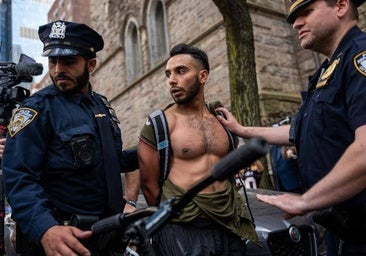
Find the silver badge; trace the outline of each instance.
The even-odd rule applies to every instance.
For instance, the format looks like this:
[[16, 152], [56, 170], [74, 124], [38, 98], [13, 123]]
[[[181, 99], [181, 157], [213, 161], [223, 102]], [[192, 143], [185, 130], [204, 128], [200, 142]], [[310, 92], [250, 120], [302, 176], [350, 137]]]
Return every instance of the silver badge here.
[[66, 25], [62, 22], [58, 21], [58, 22], [53, 23], [50, 34], [49, 33], [49, 38], [64, 39], [65, 37], [66, 29]]

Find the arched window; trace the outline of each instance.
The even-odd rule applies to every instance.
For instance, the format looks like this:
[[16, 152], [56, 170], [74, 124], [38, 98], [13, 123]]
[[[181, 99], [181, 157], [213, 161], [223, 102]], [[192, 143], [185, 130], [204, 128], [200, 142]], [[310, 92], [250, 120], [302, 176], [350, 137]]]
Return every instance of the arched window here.
[[166, 21], [165, 8], [162, 0], [151, 0], [148, 8], [147, 15], [148, 37], [150, 56], [152, 65], [157, 64], [168, 52], [168, 35]]
[[126, 77], [127, 83], [130, 83], [138, 77], [142, 73], [141, 54], [141, 47], [139, 38], [139, 34], [136, 22], [130, 20], [127, 24], [125, 32], [125, 55], [126, 73]]

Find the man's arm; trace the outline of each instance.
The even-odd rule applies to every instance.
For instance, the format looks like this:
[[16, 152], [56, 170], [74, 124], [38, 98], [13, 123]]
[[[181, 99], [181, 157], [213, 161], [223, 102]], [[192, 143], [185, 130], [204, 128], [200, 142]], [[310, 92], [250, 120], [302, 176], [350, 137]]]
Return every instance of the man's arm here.
[[259, 200], [275, 206], [286, 212], [288, 218], [298, 215], [302, 215], [308, 212], [321, 209], [344, 202], [366, 189], [366, 159], [364, 155], [366, 148], [366, 124], [356, 129], [354, 142], [350, 145], [334, 167], [327, 175], [301, 196], [297, 196], [289, 194], [285, 194], [277, 196], [257, 195]]
[[158, 206], [158, 198], [160, 190], [159, 183], [160, 171], [160, 167], [158, 151], [140, 139], [138, 146], [138, 156], [140, 172], [140, 178], [141, 188], [144, 195], [146, 201], [149, 206]]
[[238, 136], [248, 139], [257, 136], [263, 137], [269, 144], [278, 145], [291, 145], [289, 139], [290, 125], [286, 125], [275, 127], [245, 127], [239, 124], [235, 117], [224, 107], [220, 107], [215, 110], [223, 113], [226, 118], [219, 116], [221, 115], [216, 116], [219, 121], [232, 132]]
[[128, 213], [132, 212], [136, 210], [136, 207], [132, 204], [137, 203], [140, 186], [140, 173], [139, 169], [134, 170], [136, 171], [125, 173], [125, 198], [127, 202], [124, 209], [124, 213]]

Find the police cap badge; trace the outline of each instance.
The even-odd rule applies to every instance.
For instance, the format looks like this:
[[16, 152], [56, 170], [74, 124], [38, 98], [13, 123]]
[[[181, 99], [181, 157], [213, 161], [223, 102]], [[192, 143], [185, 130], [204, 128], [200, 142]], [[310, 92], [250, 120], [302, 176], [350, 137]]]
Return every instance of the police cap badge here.
[[95, 57], [96, 56], [96, 52], [102, 50], [104, 46], [104, 42], [102, 37], [95, 31], [86, 25], [78, 23], [58, 20], [39, 27], [38, 33], [40, 39], [43, 43], [44, 47], [42, 56], [62, 56], [83, 55]]

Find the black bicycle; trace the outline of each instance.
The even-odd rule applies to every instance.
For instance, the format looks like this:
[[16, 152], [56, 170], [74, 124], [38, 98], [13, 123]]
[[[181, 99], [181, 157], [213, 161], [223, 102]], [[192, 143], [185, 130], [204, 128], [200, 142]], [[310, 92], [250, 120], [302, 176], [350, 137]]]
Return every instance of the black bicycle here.
[[182, 210], [192, 199], [197, 193], [215, 181], [222, 181], [233, 175], [240, 170], [248, 166], [268, 152], [268, 146], [265, 140], [259, 137], [256, 137], [249, 140], [246, 144], [231, 152], [217, 163], [213, 167], [208, 175], [190, 188], [179, 199], [173, 198], [164, 201], [157, 207], [149, 207], [141, 209], [129, 214], [117, 214], [94, 223], [91, 229], [99, 251], [99, 255], [123, 255], [130, 243], [134, 244], [137, 249], [136, 251], [138, 255], [151, 256], [155, 256], [150, 240], [153, 234], [163, 226], [166, 222], [175, 217], [180, 215]]

